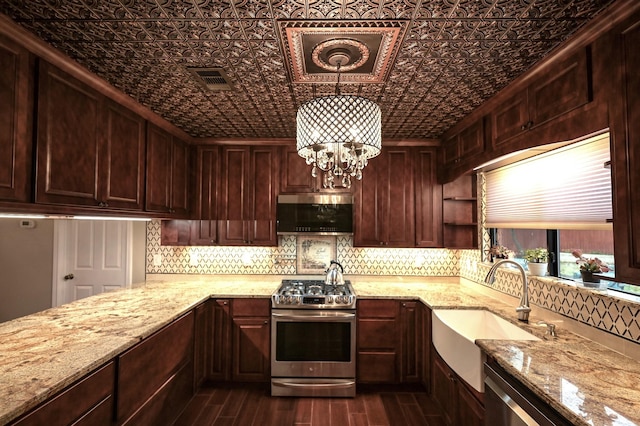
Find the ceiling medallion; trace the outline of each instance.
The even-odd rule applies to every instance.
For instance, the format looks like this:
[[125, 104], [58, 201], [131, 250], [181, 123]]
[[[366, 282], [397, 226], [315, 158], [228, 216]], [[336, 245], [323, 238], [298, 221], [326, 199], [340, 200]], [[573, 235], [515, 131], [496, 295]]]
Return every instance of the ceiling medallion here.
[[326, 41], [316, 45], [312, 52], [312, 59], [315, 64], [322, 68], [331, 72], [338, 72], [338, 64], [340, 64], [340, 72], [346, 72], [354, 70], [362, 66], [369, 58], [370, 52], [368, 47], [363, 43], [357, 40], [345, 39], [341, 38]]
[[[278, 21], [281, 40], [284, 47], [291, 78], [294, 83], [320, 83], [335, 84], [336, 63], [341, 60], [341, 80], [346, 83], [382, 83], [386, 80], [395, 60], [407, 26], [407, 21], [401, 20], [375, 21], [284, 21]], [[351, 62], [345, 63], [345, 59]]]

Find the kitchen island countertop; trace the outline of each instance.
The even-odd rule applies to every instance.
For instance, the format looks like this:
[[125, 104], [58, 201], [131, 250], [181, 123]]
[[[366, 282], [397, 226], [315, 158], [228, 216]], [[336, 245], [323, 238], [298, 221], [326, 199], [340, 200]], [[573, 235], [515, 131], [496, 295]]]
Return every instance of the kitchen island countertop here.
[[[276, 290], [284, 276], [149, 275], [147, 281], [133, 288], [95, 296], [0, 324], [0, 424], [7, 423], [142, 340], [210, 297], [268, 297]], [[640, 363], [592, 341], [562, 329], [558, 330], [558, 338], [545, 337], [544, 328], [534, 325], [541, 318], [531, 317], [528, 325], [515, 320], [514, 307], [476, 290], [477, 286], [456, 278], [386, 277], [349, 276], [359, 298], [396, 298], [419, 299], [431, 308], [486, 308], [543, 338], [538, 342], [481, 340], [476, 343], [511, 374], [516, 377], [575, 424], [612, 425], [640, 425]]]

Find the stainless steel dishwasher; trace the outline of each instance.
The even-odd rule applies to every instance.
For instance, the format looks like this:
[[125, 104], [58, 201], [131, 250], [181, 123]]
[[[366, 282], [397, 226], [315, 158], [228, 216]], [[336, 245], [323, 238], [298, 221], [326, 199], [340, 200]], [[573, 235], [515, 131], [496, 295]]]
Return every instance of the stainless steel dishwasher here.
[[486, 373], [484, 402], [485, 406], [485, 426], [555, 426], [572, 424], [565, 420], [549, 406], [535, 397], [533, 393], [511, 377], [498, 366], [485, 363], [484, 368]]

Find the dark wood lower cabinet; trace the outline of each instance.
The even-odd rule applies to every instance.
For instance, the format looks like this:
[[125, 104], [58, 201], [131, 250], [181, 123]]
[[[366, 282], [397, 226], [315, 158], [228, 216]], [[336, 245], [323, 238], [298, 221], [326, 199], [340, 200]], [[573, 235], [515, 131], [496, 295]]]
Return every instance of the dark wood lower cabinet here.
[[259, 382], [270, 380], [270, 299], [234, 299], [232, 307], [232, 373], [231, 377], [233, 381], [246, 382], [250, 381]]
[[362, 299], [358, 301], [357, 340], [357, 382], [362, 383], [382, 383], [386, 384], [409, 383], [419, 383], [422, 379], [422, 364], [423, 360], [422, 349], [422, 312], [421, 303], [416, 301], [396, 300], [370, 300]]
[[435, 402], [440, 406], [444, 420], [449, 425], [480, 426], [484, 425], [484, 407], [482, 399], [483, 394], [478, 392], [471, 388], [461, 379], [457, 375], [445, 362], [433, 348], [432, 354], [431, 385], [431, 395]]
[[115, 362], [110, 362], [82, 379], [32, 411], [25, 416], [9, 424], [23, 426], [38, 426], [48, 424], [64, 425], [68, 424], [92, 426], [111, 425], [113, 420], [114, 394], [115, 370]]
[[191, 311], [127, 351], [117, 358], [118, 368], [117, 391], [117, 424], [171, 424], [193, 395], [193, 350], [194, 346], [195, 314]]

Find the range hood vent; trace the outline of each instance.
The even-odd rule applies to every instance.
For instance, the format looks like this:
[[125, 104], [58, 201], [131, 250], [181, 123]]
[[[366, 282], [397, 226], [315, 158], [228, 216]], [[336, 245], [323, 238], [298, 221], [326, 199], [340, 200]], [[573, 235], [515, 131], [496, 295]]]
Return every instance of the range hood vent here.
[[229, 79], [225, 72], [222, 68], [189, 68], [189, 71], [193, 73], [196, 77], [198, 82], [205, 88], [210, 91], [218, 91], [233, 90]]

